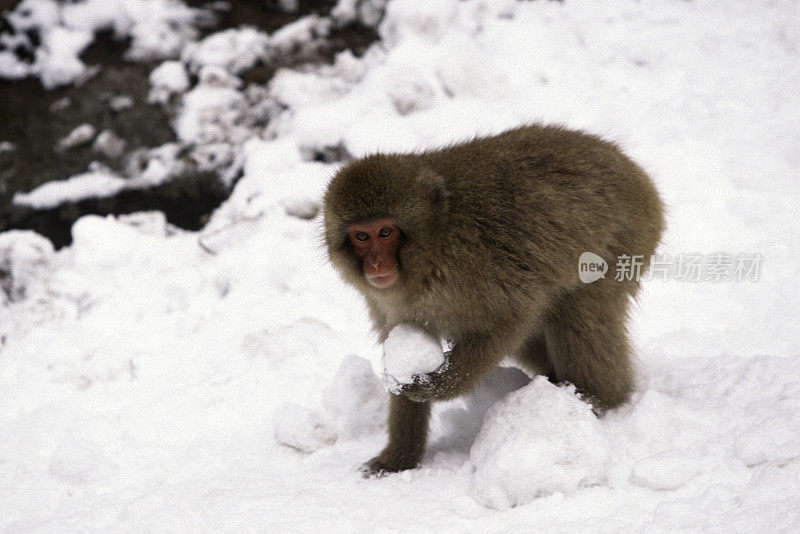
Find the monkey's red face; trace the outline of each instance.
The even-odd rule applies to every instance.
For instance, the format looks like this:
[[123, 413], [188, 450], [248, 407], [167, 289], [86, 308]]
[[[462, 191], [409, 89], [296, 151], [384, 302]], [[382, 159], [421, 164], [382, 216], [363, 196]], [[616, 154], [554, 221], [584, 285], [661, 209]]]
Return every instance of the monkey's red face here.
[[361, 259], [364, 275], [368, 282], [376, 288], [383, 289], [390, 287], [398, 280], [400, 272], [397, 256], [400, 235], [400, 231], [395, 220], [389, 217], [385, 217], [374, 220], [350, 224], [347, 228], [348, 237], [355, 251]]

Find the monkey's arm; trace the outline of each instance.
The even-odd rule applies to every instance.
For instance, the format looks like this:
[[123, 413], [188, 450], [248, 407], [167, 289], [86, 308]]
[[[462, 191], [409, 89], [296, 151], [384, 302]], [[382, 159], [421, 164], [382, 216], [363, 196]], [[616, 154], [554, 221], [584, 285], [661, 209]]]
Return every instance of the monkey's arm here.
[[451, 351], [447, 353], [445, 363], [437, 370], [428, 374], [415, 376], [414, 383], [402, 385], [401, 394], [416, 402], [432, 400], [450, 400], [470, 391], [483, 376], [500, 362], [504, 356], [513, 352], [518, 342], [515, 332], [508, 328], [497, 328], [485, 333], [479, 333], [466, 335], [459, 339]]
[[418, 464], [423, 454], [427, 438], [430, 409], [430, 403], [413, 402], [409, 399], [401, 395], [391, 395], [389, 417], [388, 422], [389, 442], [380, 454], [365, 464], [362, 468], [362, 472], [368, 476], [379, 475], [383, 473], [395, 472], [413, 468]]

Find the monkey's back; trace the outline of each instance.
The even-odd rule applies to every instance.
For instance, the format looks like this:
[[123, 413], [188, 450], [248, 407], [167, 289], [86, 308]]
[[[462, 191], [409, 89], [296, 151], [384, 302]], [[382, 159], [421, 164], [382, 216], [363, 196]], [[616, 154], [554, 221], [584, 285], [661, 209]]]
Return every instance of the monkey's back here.
[[628, 158], [614, 145], [595, 136], [558, 127], [535, 125], [514, 129], [493, 137], [478, 139], [419, 155], [422, 164], [444, 177], [449, 194], [448, 231], [443, 248], [460, 251], [469, 250], [471, 261], [466, 262], [465, 268], [485, 269], [487, 264], [495, 268], [495, 272], [485, 274], [497, 277], [501, 284], [536, 286], [537, 290], [578, 284], [578, 259], [583, 252], [593, 252], [613, 266], [621, 255], [641, 255], [646, 264], [654, 251], [663, 229], [662, 205], [654, 186], [643, 170]]

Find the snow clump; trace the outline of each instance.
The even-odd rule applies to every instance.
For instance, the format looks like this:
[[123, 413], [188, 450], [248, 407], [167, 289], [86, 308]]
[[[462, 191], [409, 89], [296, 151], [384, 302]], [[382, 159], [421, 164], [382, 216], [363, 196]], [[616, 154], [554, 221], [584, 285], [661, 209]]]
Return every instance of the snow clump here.
[[402, 384], [409, 384], [413, 382], [415, 375], [424, 375], [434, 372], [446, 361], [441, 344], [437, 339], [414, 325], [405, 322], [393, 328], [384, 343], [383, 370], [384, 381], [392, 393], [398, 393]]
[[164, 62], [153, 70], [149, 76], [149, 80], [152, 87], [148, 96], [149, 103], [166, 103], [173, 94], [186, 91], [190, 85], [190, 80], [183, 63], [179, 61], [170, 60]]
[[486, 506], [502, 509], [527, 503], [538, 497], [557, 492], [570, 493], [581, 487], [603, 483], [607, 478], [609, 466], [609, 448], [599, 423], [589, 405], [579, 399], [572, 386], [564, 388], [551, 384], [546, 377], [538, 376], [527, 386], [512, 393], [492, 407], [487, 413], [483, 426], [470, 451], [470, 461], [473, 469], [472, 496]]
[[309, 453], [331, 445], [338, 441], [359, 439], [379, 432], [384, 426], [388, 409], [386, 395], [380, 380], [373, 370], [369, 360], [355, 355], [349, 355], [344, 358], [331, 383], [321, 392], [323, 411], [313, 409], [293, 403], [284, 403], [275, 412], [275, 423], [274, 434], [278, 443], [302, 452]]
[[86, 173], [77, 175], [65, 180], [56, 180], [45, 183], [26, 193], [15, 193], [13, 200], [16, 205], [27, 206], [37, 209], [50, 209], [66, 202], [77, 202], [89, 198], [100, 198], [113, 196], [126, 188], [128, 184], [125, 179], [105, 168], [99, 167]]
[[50, 241], [37, 233], [27, 230], [11, 230], [0, 234], [0, 305], [7, 300], [14, 301], [20, 300], [26, 297], [30, 286], [43, 284], [47, 273], [50, 269], [54, 254], [54, 247]]

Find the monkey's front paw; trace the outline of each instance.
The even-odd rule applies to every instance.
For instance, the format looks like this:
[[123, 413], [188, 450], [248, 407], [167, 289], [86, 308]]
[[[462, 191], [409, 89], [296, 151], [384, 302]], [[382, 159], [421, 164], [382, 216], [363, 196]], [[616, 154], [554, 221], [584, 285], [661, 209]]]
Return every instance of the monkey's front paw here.
[[412, 383], [400, 385], [400, 394], [404, 395], [411, 400], [417, 402], [423, 402], [433, 400], [439, 398], [439, 386], [435, 374], [415, 375]]

